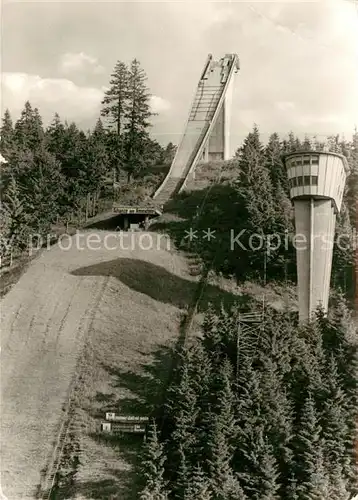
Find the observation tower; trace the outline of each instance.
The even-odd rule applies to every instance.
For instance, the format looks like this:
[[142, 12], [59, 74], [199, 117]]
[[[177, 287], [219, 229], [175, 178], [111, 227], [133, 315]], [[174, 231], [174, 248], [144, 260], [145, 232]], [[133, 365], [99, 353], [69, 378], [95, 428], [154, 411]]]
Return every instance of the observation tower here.
[[301, 322], [309, 320], [313, 312], [320, 306], [327, 312], [328, 306], [336, 218], [336, 214], [340, 212], [346, 179], [349, 173], [348, 163], [345, 157], [336, 153], [324, 152], [303, 151], [286, 155], [284, 159], [288, 175], [290, 187], [290, 197], [294, 206], [295, 220], [298, 291], [299, 309], [299, 318]]

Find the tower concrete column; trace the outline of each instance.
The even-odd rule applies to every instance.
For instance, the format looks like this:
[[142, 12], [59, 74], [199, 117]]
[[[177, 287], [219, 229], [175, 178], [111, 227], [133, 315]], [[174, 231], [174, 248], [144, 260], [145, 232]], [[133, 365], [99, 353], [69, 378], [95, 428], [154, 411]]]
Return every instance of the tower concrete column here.
[[293, 153], [285, 157], [286, 164], [290, 186], [290, 196], [293, 202], [295, 217], [295, 241], [297, 264], [297, 275], [299, 314], [299, 321], [309, 321], [317, 307], [322, 307], [324, 311], [328, 310], [331, 273], [335, 232], [336, 214], [340, 211], [345, 183], [349, 170], [346, 158], [334, 153], [308, 151]]

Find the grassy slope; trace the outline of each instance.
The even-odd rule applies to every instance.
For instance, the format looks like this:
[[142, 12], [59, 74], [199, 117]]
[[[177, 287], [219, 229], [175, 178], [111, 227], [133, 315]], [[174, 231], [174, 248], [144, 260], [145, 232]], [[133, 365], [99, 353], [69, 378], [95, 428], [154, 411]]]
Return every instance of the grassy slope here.
[[[110, 404], [120, 411], [134, 411], [130, 399], [143, 399], [145, 413], [150, 410], [155, 387], [159, 389], [159, 383], [155, 380], [142, 381], [141, 374], [147, 374], [149, 369], [141, 366], [153, 363], [157, 356], [162, 356], [178, 337], [181, 308], [185, 308], [195, 289], [195, 279], [189, 275], [185, 258], [163, 248], [146, 251], [135, 246], [128, 250], [79, 250], [74, 247], [67, 251], [62, 251], [55, 245], [32, 262], [26, 272], [2, 300], [2, 382], [1, 386], [2, 410], [2, 489], [9, 498], [34, 498], [34, 491], [40, 479], [40, 471], [52, 456], [52, 443], [59, 429], [62, 407], [70, 396], [75, 404], [67, 440], [80, 442], [82, 464], [79, 471], [79, 479], [86, 498], [99, 498], [90, 494], [92, 482], [108, 480], [108, 472], [119, 454], [105, 443], [100, 443], [91, 437], [103, 412]], [[114, 466], [116, 486], [125, 487], [124, 477], [131, 463], [124, 458]], [[74, 393], [69, 394], [68, 389], [75, 376], [78, 383]], [[109, 233], [105, 231], [96, 231], [102, 239]]]

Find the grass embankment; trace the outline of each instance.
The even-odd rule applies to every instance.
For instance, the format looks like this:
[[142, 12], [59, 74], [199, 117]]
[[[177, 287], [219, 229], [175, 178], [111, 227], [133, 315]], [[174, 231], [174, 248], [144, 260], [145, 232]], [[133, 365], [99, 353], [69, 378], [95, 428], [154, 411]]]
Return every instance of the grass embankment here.
[[174, 251], [168, 251], [163, 240], [163, 247], [147, 251], [138, 249], [121, 250], [117, 259], [103, 261], [98, 254], [93, 257], [93, 264], [72, 267], [73, 276], [95, 279], [106, 277], [107, 283], [96, 309], [78, 369], [80, 375], [73, 394], [67, 435], [64, 446], [59, 487], [54, 498], [75, 498], [79, 499], [112, 498], [128, 499], [137, 498], [139, 474], [138, 470], [142, 441], [141, 437], [132, 436], [128, 439], [109, 438], [98, 432], [106, 411], [112, 410], [122, 414], [149, 415], [161, 404], [170, 371], [173, 349], [179, 340], [181, 320], [195, 294], [198, 278], [191, 276], [186, 258]]

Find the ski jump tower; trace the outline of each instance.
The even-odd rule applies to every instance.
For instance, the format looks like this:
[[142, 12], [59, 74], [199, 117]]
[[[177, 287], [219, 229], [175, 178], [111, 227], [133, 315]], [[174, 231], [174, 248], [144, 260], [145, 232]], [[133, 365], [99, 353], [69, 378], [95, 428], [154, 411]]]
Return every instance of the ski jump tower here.
[[217, 61], [209, 54], [199, 81], [184, 132], [169, 172], [162, 184], [155, 193], [153, 198], [156, 203], [163, 204], [175, 193], [184, 190], [186, 181], [199, 161], [224, 160], [229, 159], [229, 124], [234, 75], [239, 69], [239, 62], [237, 54], [227, 54]]
[[336, 153], [307, 151], [309, 152], [297, 152], [284, 156], [290, 185], [290, 196], [294, 206], [295, 221], [299, 311], [299, 318], [301, 322], [309, 320], [312, 314], [319, 305], [327, 312], [329, 295], [336, 216], [341, 207], [346, 178], [349, 173], [349, 168], [345, 157]]

